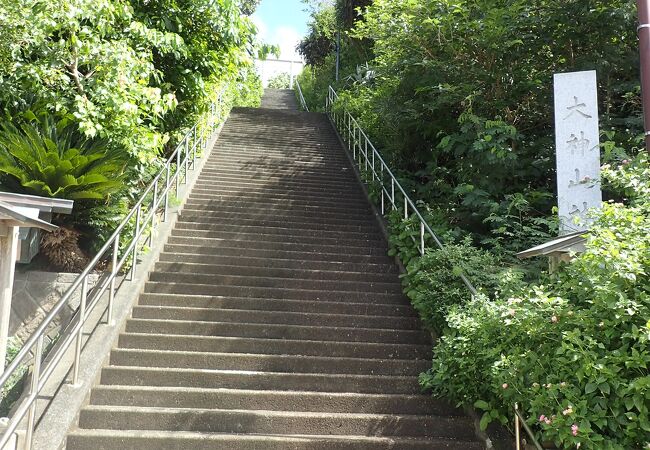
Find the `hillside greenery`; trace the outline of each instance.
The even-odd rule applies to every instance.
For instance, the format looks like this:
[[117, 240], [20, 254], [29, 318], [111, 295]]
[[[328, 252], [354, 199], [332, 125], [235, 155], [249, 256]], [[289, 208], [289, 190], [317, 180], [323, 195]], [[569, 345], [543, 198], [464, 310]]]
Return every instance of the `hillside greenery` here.
[[206, 111], [224, 89], [228, 104], [259, 105], [262, 89], [252, 60], [256, 52], [256, 29], [249, 17], [260, 1], [208, 0], [65, 0], [54, 2], [42, 0], [0, 0], [0, 130], [0, 190], [74, 199], [76, 208], [71, 216], [54, 218], [58, 223], [82, 229], [92, 246], [97, 238], [108, 234], [187, 131]]

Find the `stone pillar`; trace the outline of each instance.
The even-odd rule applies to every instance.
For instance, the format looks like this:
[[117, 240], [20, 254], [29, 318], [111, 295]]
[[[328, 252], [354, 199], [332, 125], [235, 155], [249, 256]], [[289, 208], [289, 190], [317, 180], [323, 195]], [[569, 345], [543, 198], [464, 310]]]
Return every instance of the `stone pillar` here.
[[0, 373], [4, 372], [7, 347], [10, 317], [15, 265], [17, 250], [19, 228], [15, 226], [0, 225]]

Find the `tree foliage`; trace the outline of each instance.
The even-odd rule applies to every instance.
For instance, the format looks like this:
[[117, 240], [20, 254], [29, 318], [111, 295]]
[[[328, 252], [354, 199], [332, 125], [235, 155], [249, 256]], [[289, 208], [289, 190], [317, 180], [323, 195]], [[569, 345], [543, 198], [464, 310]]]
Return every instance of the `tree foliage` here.
[[[5, 170], [0, 182], [2, 188], [35, 192], [35, 181], [40, 178], [42, 195], [68, 196], [73, 184], [72, 175], [86, 171], [89, 163], [84, 162], [83, 151], [102, 145], [102, 161], [109, 164], [113, 155], [120, 154], [125, 177], [113, 177], [113, 181], [122, 181], [120, 191], [110, 198], [105, 190], [95, 207], [112, 208], [106, 202], [129, 203], [153, 174], [166, 154], [207, 109], [225, 85], [233, 86], [249, 105], [260, 101], [261, 83], [252, 66], [256, 28], [244, 14], [252, 12], [258, 1], [210, 0], [66, 0], [54, 2], [43, 0], [0, 0], [0, 107], [2, 128], [6, 131], [5, 141], [10, 138], [23, 150], [20, 156], [6, 145], [3, 164], [6, 169], [13, 161], [20, 165], [24, 155], [40, 153], [39, 147], [49, 152], [48, 166], [61, 176], [58, 181], [49, 178], [50, 169], [21, 175]], [[39, 117], [50, 116], [49, 122], [22, 121], [27, 110]], [[78, 203], [74, 212], [86, 214], [85, 206]], [[62, 118], [68, 122], [63, 130], [55, 123]], [[52, 130], [59, 131], [58, 142], [49, 134]], [[93, 154], [93, 165], [100, 166], [102, 162]], [[74, 156], [69, 148], [75, 148], [83, 154]], [[76, 144], [67, 141], [73, 135]], [[24, 166], [24, 170], [37, 168]], [[76, 222], [74, 214], [69, 220]]]
[[[623, 0], [506, 0], [455, 1], [441, 0], [406, 1], [376, 0], [365, 11], [349, 34], [366, 45], [365, 52], [354, 52], [354, 44], [342, 49], [342, 76], [339, 85], [343, 100], [352, 110], [417, 197], [445, 211], [451, 226], [459, 226], [474, 233], [478, 240], [492, 239], [502, 229], [495, 217], [512, 211], [513, 200], [526, 205], [525, 226], [544, 230], [527, 220], [549, 215], [553, 204], [554, 182], [554, 153], [552, 123], [552, 76], [554, 72], [594, 69], [598, 71], [601, 121], [605, 141], [612, 141], [611, 149], [634, 148], [641, 127], [638, 87], [637, 57], [634, 4]], [[321, 85], [331, 82], [333, 56], [320, 56], [320, 66], [312, 64], [311, 76], [330, 79], [314, 83]], [[372, 82], [357, 82], [354, 77], [357, 67], [366, 62], [375, 75]], [[623, 157], [615, 151], [605, 155]]]

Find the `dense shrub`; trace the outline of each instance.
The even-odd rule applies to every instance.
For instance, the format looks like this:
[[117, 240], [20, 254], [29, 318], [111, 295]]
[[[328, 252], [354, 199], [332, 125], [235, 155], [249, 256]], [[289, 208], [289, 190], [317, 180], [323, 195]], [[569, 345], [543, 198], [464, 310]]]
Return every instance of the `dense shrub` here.
[[545, 285], [535, 285], [510, 292], [509, 297], [492, 300], [481, 296], [465, 306], [452, 308], [446, 320], [450, 330], [436, 347], [432, 370], [422, 377], [423, 384], [431, 388], [436, 395], [443, 395], [459, 403], [474, 404], [485, 411], [483, 425], [494, 419], [506, 422], [514, 402], [519, 402], [542, 439], [553, 441], [563, 448], [621, 449], [644, 448], [650, 443], [649, 407], [650, 403], [650, 281], [648, 271], [650, 264], [650, 202], [648, 176], [650, 168], [645, 156], [629, 167], [607, 170], [606, 174], [616, 186], [637, 194], [629, 204], [606, 203], [589, 233], [586, 252], [567, 265]]
[[[199, 121], [225, 85], [229, 107], [236, 102], [249, 106], [259, 104], [262, 91], [261, 82], [253, 67], [255, 28], [248, 17], [259, 1], [202, 0], [176, 1], [105, 0], [21, 1], [0, 0], [0, 28], [4, 31], [0, 41], [0, 108], [3, 136], [0, 146], [0, 189], [76, 200], [72, 216], [66, 217], [66, 224], [84, 232], [91, 241], [105, 238], [133, 203], [190, 126]], [[39, 119], [25, 119], [32, 110]]]
[[289, 89], [290, 85], [290, 73], [284, 72], [275, 76], [269, 80], [268, 84], [268, 88], [273, 89]]
[[[334, 83], [334, 49], [316, 58], [301, 79], [310, 109], [323, 107], [327, 84], [334, 84], [341, 93], [341, 101], [352, 112], [415, 197], [444, 212], [449, 227], [472, 231], [475, 241], [511, 254], [541, 242], [555, 231], [555, 224], [545, 219], [551, 215], [555, 192], [552, 105], [552, 74], [558, 72], [591, 69], [598, 71], [601, 124], [605, 140], [632, 149], [637, 135], [642, 133], [638, 81], [634, 2], [603, 0], [468, 1], [426, 0], [421, 1], [375, 0], [357, 16], [351, 31], [342, 21], [335, 22], [324, 7], [314, 14], [313, 34], [334, 39], [332, 30], [343, 29], [340, 82]], [[350, 11], [350, 5], [363, 2], [336, 0], [338, 11]], [[359, 77], [358, 67], [368, 67], [373, 77]], [[517, 226], [510, 226], [511, 216], [519, 216]]]

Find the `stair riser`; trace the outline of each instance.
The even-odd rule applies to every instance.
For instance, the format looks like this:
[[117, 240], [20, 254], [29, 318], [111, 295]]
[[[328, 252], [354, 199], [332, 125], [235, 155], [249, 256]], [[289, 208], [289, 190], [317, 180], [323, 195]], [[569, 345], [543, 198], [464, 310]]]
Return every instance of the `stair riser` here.
[[405, 304], [408, 303], [402, 296], [378, 293], [319, 291], [280, 288], [237, 286], [221, 286], [201, 285], [155, 282], [148, 282], [145, 286], [145, 293], [162, 293], [196, 295], [209, 295], [247, 297], [298, 300], [309, 300], [340, 301], [358, 303]]
[[[284, 226], [295, 227], [301, 227], [315, 229], [331, 229], [340, 230], [341, 228], [356, 227], [360, 231], [370, 230], [376, 226], [374, 219], [370, 217], [362, 219], [350, 218], [316, 217], [297, 217], [292, 214], [278, 214], [255, 212], [248, 212], [244, 213], [221, 211], [182, 211], [179, 217], [184, 223], [189, 222], [194, 222], [210, 224], [221, 223], [231, 224], [238, 223], [255, 225], [278, 224], [282, 223]], [[376, 253], [386, 253], [386, 248], [375, 248]]]
[[[102, 384], [138, 386], [199, 387], [238, 389], [305, 391], [328, 392], [341, 392], [403, 394], [415, 395], [421, 392], [416, 377], [361, 376], [340, 374], [332, 375], [283, 373], [266, 372], [262, 373], [236, 372], [214, 372], [165, 369], [156, 370], [140, 368], [120, 367], [109, 366], [103, 369], [101, 379]], [[92, 427], [92, 424], [85, 426], [80, 424], [81, 427]]]
[[278, 239], [285, 239], [289, 241], [306, 241], [306, 238], [314, 239], [323, 238], [334, 240], [370, 241], [374, 241], [385, 242], [382, 235], [377, 232], [363, 232], [324, 230], [320, 230], [316, 236], [313, 230], [270, 226], [253, 226], [226, 224], [202, 224], [195, 222], [189, 222], [187, 223], [179, 222], [174, 229], [175, 232], [182, 233], [194, 232], [198, 237], [203, 233], [222, 233], [241, 234], [245, 235], [250, 234], [256, 235], [273, 236], [273, 240]]
[[253, 191], [247, 190], [228, 189], [222, 187], [217, 193], [213, 190], [200, 189], [195, 189], [188, 198], [187, 204], [213, 204], [241, 206], [244, 202], [253, 206], [275, 204], [279, 205], [306, 206], [334, 208], [338, 208], [342, 207], [363, 210], [367, 210], [369, 206], [368, 202], [363, 199], [332, 199], [328, 197], [317, 197], [309, 195], [302, 195], [298, 192], [290, 193], [285, 192], [281, 193], [274, 193], [264, 190]]
[[219, 217], [204, 217], [183, 215], [178, 219], [181, 228], [190, 228], [195, 227], [199, 229], [218, 229], [223, 226], [230, 226], [234, 225], [279, 228], [295, 227], [305, 230], [315, 231], [323, 231], [344, 232], [349, 231], [357, 233], [371, 233], [376, 231], [376, 223], [369, 221], [366, 223], [353, 224], [347, 223], [323, 223], [320, 221], [302, 222], [285, 220], [275, 220], [271, 218]]
[[261, 287], [316, 290], [329, 290], [337, 292], [360, 292], [364, 293], [401, 294], [402, 290], [400, 283], [396, 280], [389, 282], [380, 282], [331, 280], [288, 278], [283, 278], [236, 275], [212, 274], [194, 274], [156, 271], [151, 273], [149, 279], [153, 281], [187, 284], [195, 284], [229, 286]]
[[247, 202], [246, 204], [223, 203], [216, 201], [212, 201], [208, 202], [191, 200], [184, 205], [184, 212], [191, 211], [211, 212], [215, 211], [241, 214], [244, 213], [248, 214], [252, 213], [262, 215], [276, 215], [281, 216], [288, 215], [296, 217], [307, 217], [330, 218], [364, 220], [371, 218], [372, 214], [369, 208], [362, 210], [358, 208], [348, 208], [342, 207], [332, 208], [310, 207], [301, 205], [281, 204], [259, 203], [255, 204]]
[[282, 190], [290, 192], [293, 191], [300, 191], [304, 193], [325, 194], [323, 193], [338, 194], [344, 196], [349, 192], [359, 193], [360, 186], [352, 181], [343, 183], [341, 182], [333, 182], [329, 183], [321, 181], [312, 181], [300, 179], [288, 179], [280, 177], [276, 179], [268, 178], [248, 178], [240, 176], [200, 176], [197, 180], [196, 185], [202, 188], [211, 187], [215, 189], [221, 186], [238, 186], [242, 187], [249, 186], [261, 189]]
[[[354, 374], [359, 375], [367, 374], [397, 376], [415, 376], [429, 369], [431, 365], [428, 361], [381, 360], [330, 358], [321, 358], [301, 356], [238, 354], [171, 352], [159, 352], [135, 350], [116, 349], [112, 352], [110, 361], [113, 366], [158, 367], [165, 368], [237, 370], [288, 373]], [[422, 403], [426, 403], [423, 398], [418, 398]], [[203, 407], [197, 405], [193, 407]]]
[[205, 352], [219, 352], [252, 353], [274, 355], [300, 355], [326, 357], [341, 357], [379, 359], [404, 359], [411, 360], [415, 359], [430, 360], [431, 352], [430, 346], [334, 342], [310, 341], [296, 341], [265, 339], [204, 337], [197, 337], [174, 335], [167, 336], [142, 334], [122, 334], [119, 339], [119, 348]]
[[352, 246], [344, 247], [311, 243], [306, 238], [304, 243], [294, 242], [268, 242], [264, 240], [257, 239], [248, 241], [240, 240], [232, 240], [216, 238], [180, 237], [171, 236], [168, 240], [168, 245], [195, 246], [199, 245], [218, 253], [220, 248], [241, 248], [249, 250], [259, 249], [266, 250], [275, 250], [348, 255], [383, 256], [386, 254], [386, 250], [375, 246]]
[[287, 164], [267, 165], [262, 165], [258, 164], [254, 165], [244, 162], [230, 162], [224, 161], [220, 163], [212, 163], [203, 167], [201, 174], [208, 176], [220, 177], [224, 175], [229, 175], [244, 179], [248, 178], [275, 177], [288, 180], [297, 179], [311, 179], [327, 183], [340, 182], [354, 183], [355, 179], [354, 174], [351, 169], [345, 166], [338, 167], [330, 165], [319, 167], [301, 163], [300, 167], [293, 167], [287, 168]]
[[[386, 330], [419, 330], [420, 326], [416, 318], [406, 317], [357, 316], [324, 314], [277, 312], [259, 311], [179, 308], [148, 306], [135, 306], [132, 314], [133, 318], [143, 319], [166, 320], [231, 323], [231, 329], [238, 322], [243, 324], [292, 325], [308, 327], [328, 327], [363, 328], [378, 328]], [[287, 329], [283, 332], [304, 335], [303, 339], [309, 337], [309, 333], [304, 331]], [[336, 330], [320, 330], [325, 334], [330, 334], [330, 339], [336, 339]], [[384, 340], [394, 335], [390, 332], [375, 332], [375, 336], [385, 336]], [[345, 342], [347, 333], [339, 336]], [[259, 327], [251, 332], [260, 332]], [[372, 336], [371, 332], [366, 332], [367, 336]], [[317, 339], [316, 335], [312, 335], [312, 339]], [[282, 330], [273, 332], [281, 334]], [[223, 325], [224, 329], [229, 327]], [[268, 332], [273, 333], [269, 328]]]
[[218, 275], [239, 275], [244, 273], [248, 276], [256, 277], [295, 278], [309, 280], [330, 280], [368, 282], [391, 282], [395, 283], [399, 282], [398, 277], [394, 274], [373, 273], [336, 271], [332, 270], [314, 270], [286, 269], [267, 266], [265, 267], [248, 266], [226, 265], [216, 265], [181, 263], [158, 262], [155, 266], [155, 272], [169, 272], [181, 274]]
[[217, 433], [242, 433], [271, 434], [281, 430], [286, 434], [325, 434], [352, 435], [395, 436], [468, 437], [466, 432], [470, 429], [468, 421], [443, 417], [379, 416], [366, 417], [358, 415], [345, 416], [284, 414], [265, 414], [240, 411], [207, 411], [203, 410], [191, 411], [180, 410], [176, 411], [133, 411], [127, 408], [117, 411], [106, 411], [90, 407], [81, 411], [79, 423], [82, 428], [100, 427], [104, 429], [122, 429], [195, 431]]
[[301, 393], [260, 391], [214, 390], [142, 389], [134, 387], [128, 389], [122, 388], [103, 387], [92, 391], [90, 403], [96, 405], [134, 406], [221, 409], [241, 409], [279, 411], [298, 411], [377, 414], [429, 414], [455, 416], [461, 416], [463, 412], [449, 405], [423, 396], [371, 395], [319, 393]]
[[410, 440], [397, 442], [393, 439], [374, 439], [365, 442], [355, 438], [349, 440], [345, 439], [335, 442], [330, 439], [302, 437], [276, 437], [272, 438], [267, 436], [251, 437], [227, 436], [223, 437], [200, 434], [193, 437], [184, 437], [132, 436], [126, 437], [116, 436], [114, 431], [107, 431], [99, 437], [73, 434], [68, 438], [68, 450], [199, 450], [213, 450], [222, 448], [232, 450], [385, 450], [480, 450], [484, 448], [480, 444], [472, 442], [440, 441], [423, 440], [415, 441]]
[[225, 247], [215, 248], [193, 245], [182, 245], [166, 244], [164, 248], [164, 252], [175, 253], [193, 253], [199, 255], [215, 255], [231, 257], [244, 257], [278, 259], [295, 259], [305, 261], [322, 261], [340, 263], [377, 264], [386, 264], [390, 263], [390, 259], [386, 256], [376, 255], [366, 255], [339, 253], [325, 253], [269, 249], [241, 248]]
[[285, 161], [271, 161], [267, 159], [261, 160], [254, 164], [246, 162], [221, 158], [219, 162], [214, 161], [206, 162], [202, 169], [203, 173], [214, 173], [219, 174], [225, 172], [230, 172], [242, 175], [254, 171], [257, 173], [271, 173], [277, 175], [289, 176], [296, 175], [318, 175], [323, 176], [346, 177], [354, 176], [352, 170], [348, 164], [333, 165], [328, 163], [307, 163], [287, 165]]
[[257, 267], [269, 267], [273, 268], [295, 270], [299, 269], [318, 270], [331, 270], [337, 272], [349, 270], [351, 272], [362, 272], [365, 270], [370, 273], [383, 274], [397, 274], [396, 268], [387, 264], [374, 264], [316, 261], [295, 260], [275, 258], [264, 258], [235, 256], [207, 255], [183, 253], [161, 253], [160, 261], [175, 263], [188, 262], [186, 263], [226, 265], [231, 264], [236, 266]]
[[277, 186], [266, 183], [255, 183], [237, 182], [221, 180], [216, 187], [215, 184], [196, 185], [191, 194], [190, 199], [194, 196], [206, 196], [214, 197], [243, 195], [242, 201], [249, 196], [261, 196], [264, 198], [292, 198], [311, 201], [316, 205], [325, 202], [332, 202], [343, 205], [347, 202], [357, 204], [363, 204], [365, 208], [368, 204], [367, 199], [363, 198], [361, 192], [349, 192], [339, 189], [308, 189], [306, 188]]
[[339, 302], [308, 301], [277, 299], [241, 298], [235, 297], [231, 298], [204, 296], [193, 296], [162, 294], [141, 294], [139, 301], [140, 305], [180, 307], [239, 309], [248, 310], [296, 312], [362, 315], [375, 314], [383, 316], [413, 317], [417, 315], [410, 306], [370, 304], [358, 304]]

